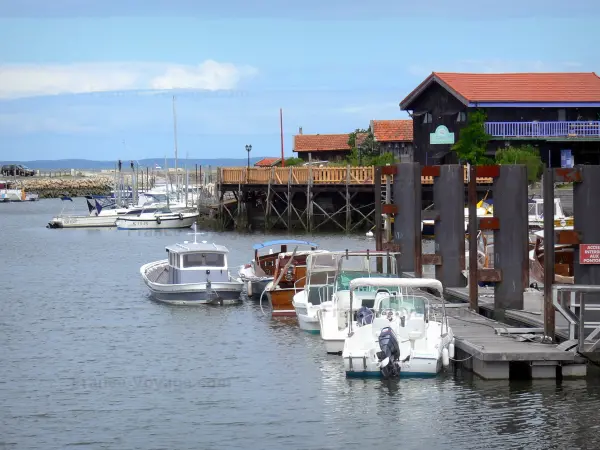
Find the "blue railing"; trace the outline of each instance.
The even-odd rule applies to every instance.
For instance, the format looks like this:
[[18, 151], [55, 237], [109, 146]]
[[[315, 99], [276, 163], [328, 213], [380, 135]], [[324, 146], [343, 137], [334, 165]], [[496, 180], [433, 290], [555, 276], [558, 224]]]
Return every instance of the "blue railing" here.
[[552, 122], [485, 122], [485, 131], [492, 137], [545, 138], [557, 137], [586, 138], [600, 138], [600, 121], [556, 121]]

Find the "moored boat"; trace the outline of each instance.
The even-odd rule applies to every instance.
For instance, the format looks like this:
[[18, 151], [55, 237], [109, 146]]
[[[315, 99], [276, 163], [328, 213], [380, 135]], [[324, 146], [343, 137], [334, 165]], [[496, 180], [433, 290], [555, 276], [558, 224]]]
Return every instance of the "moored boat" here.
[[138, 215], [130, 216], [117, 216], [116, 223], [117, 229], [122, 230], [137, 230], [160, 229], [179, 229], [191, 227], [196, 221], [198, 217], [198, 210], [193, 210], [174, 212], [168, 207], [164, 207], [152, 212], [142, 212]]
[[[350, 323], [342, 354], [345, 372], [348, 377], [370, 377], [395, 378], [402, 376], [434, 376], [440, 372], [443, 366], [448, 366], [450, 359], [454, 357], [454, 337], [447, 318], [443, 296], [443, 286], [438, 280], [419, 278], [360, 278], [350, 281], [350, 312], [354, 312], [353, 301], [358, 290], [370, 287], [380, 289], [376, 297], [373, 309], [363, 307], [357, 312], [360, 320]], [[435, 317], [429, 297], [425, 294], [424, 289], [435, 290], [442, 306], [441, 318]]]
[[[245, 282], [247, 290], [248, 297], [260, 297], [265, 289], [269, 282], [273, 281], [274, 277], [276, 263], [280, 254], [288, 252], [288, 246], [293, 245], [314, 249], [318, 249], [318, 244], [307, 241], [288, 239], [268, 241], [256, 244], [253, 247], [255, 253], [252, 261], [240, 267], [238, 274], [241, 280]], [[260, 252], [265, 249], [269, 249], [267, 253]]]
[[[554, 266], [555, 278], [554, 283], [561, 284], [574, 284], [574, 261], [576, 244], [556, 244], [554, 249], [555, 261]], [[529, 266], [530, 284], [535, 283], [539, 285], [543, 285], [545, 280], [544, 273], [544, 230], [534, 232], [535, 242], [533, 248], [529, 252]], [[558, 227], [554, 231], [567, 230], [573, 230], [572, 226]]]
[[149, 290], [152, 298], [161, 302], [178, 305], [217, 304], [221, 305], [240, 302], [243, 283], [229, 274], [227, 256], [229, 252], [226, 247], [205, 241], [197, 242], [196, 237], [197, 233], [194, 226], [194, 243], [186, 241], [182, 244], [177, 244], [165, 247], [169, 258], [143, 265], [140, 269], [141, 276]]
[[320, 253], [307, 255], [307, 269], [306, 282], [303, 289], [293, 296], [292, 304], [295, 310], [300, 329], [312, 333], [320, 333], [320, 328], [318, 314], [319, 309], [324, 302], [330, 301], [333, 294], [335, 277], [342, 254], [335, 252], [329, 253]]
[[[398, 277], [397, 259], [398, 253], [371, 251], [352, 251], [344, 252], [339, 260], [333, 288], [333, 293], [330, 300], [323, 302], [317, 312], [320, 330], [320, 335], [325, 347], [326, 352], [332, 354], [341, 354], [348, 331], [349, 323], [357, 319], [350, 314], [350, 280], [357, 278], [394, 278]], [[362, 306], [373, 307], [378, 288], [368, 287], [355, 293], [354, 300], [356, 309]]]

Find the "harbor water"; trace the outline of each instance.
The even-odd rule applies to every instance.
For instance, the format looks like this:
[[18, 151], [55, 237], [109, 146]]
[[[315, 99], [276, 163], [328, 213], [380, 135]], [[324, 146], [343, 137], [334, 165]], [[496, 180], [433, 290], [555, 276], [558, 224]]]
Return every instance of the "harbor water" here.
[[[155, 233], [118, 231], [114, 229], [46, 229], [46, 223], [62, 206], [60, 200], [42, 200], [34, 203], [0, 204], [0, 449], [235, 449], [432, 449], [519, 448], [533, 449], [600, 448], [600, 382], [594, 371], [586, 380], [485, 381], [457, 368], [432, 379], [404, 379], [393, 381], [346, 379], [340, 357], [326, 355], [319, 336], [301, 332], [294, 320], [275, 321], [264, 315], [258, 303], [246, 300], [237, 307], [175, 307], [151, 302], [138, 270], [142, 264], [165, 257], [165, 245], [189, 239], [191, 230]], [[281, 236], [207, 232], [200, 239], [228, 246], [232, 268], [253, 258], [252, 244]], [[307, 238], [330, 250], [374, 248], [374, 242], [362, 236], [318, 235]], [[73, 199], [80, 212], [87, 211], [84, 199]]]

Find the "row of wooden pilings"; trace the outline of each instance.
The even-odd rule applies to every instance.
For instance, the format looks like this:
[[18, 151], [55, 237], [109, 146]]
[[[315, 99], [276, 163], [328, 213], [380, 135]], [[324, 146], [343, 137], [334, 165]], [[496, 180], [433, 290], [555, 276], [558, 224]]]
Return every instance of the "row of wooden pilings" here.
[[[382, 186], [381, 175], [394, 178], [390, 183], [392, 195], [382, 202], [376, 201], [375, 225], [377, 249], [402, 252], [398, 259], [399, 270], [421, 276], [424, 265], [434, 265], [436, 278], [446, 287], [465, 287], [466, 281], [462, 273], [466, 266], [465, 253], [465, 206], [464, 167], [460, 165], [422, 166], [418, 163], [403, 163], [392, 166], [378, 167], [375, 179], [375, 199], [381, 198]], [[469, 210], [468, 239], [470, 249], [477, 249], [477, 234], [479, 230], [493, 233], [493, 268], [477, 269], [477, 251], [469, 251], [469, 290], [470, 308], [478, 311], [478, 282], [494, 282], [494, 304], [495, 318], [503, 322], [505, 310], [523, 310], [524, 290], [529, 287], [529, 259], [528, 182], [526, 165], [491, 166], [470, 166], [469, 171], [467, 202]], [[576, 244], [581, 243], [600, 244], [600, 166], [579, 166], [573, 169], [546, 169], [544, 173], [544, 188], [545, 246], [548, 250], [545, 260], [545, 280], [554, 280], [554, 242]], [[554, 183], [574, 182], [574, 231], [554, 231]], [[491, 188], [493, 199], [493, 217], [477, 218], [477, 206], [476, 177], [491, 177], [493, 181]], [[600, 285], [600, 265], [586, 265], [577, 263], [580, 250], [576, 248], [574, 273], [576, 284]], [[555, 334], [555, 309], [552, 302], [552, 282], [544, 284], [545, 334], [553, 338]], [[435, 220], [435, 254], [423, 254], [421, 223], [425, 219]], [[421, 176], [433, 176], [433, 210], [422, 211]], [[382, 213], [394, 217], [393, 230], [389, 228], [389, 241], [384, 238], [386, 234], [383, 224]], [[591, 310], [586, 320], [593, 324], [600, 319], [600, 311]], [[600, 297], [591, 295], [585, 302], [600, 304]]]

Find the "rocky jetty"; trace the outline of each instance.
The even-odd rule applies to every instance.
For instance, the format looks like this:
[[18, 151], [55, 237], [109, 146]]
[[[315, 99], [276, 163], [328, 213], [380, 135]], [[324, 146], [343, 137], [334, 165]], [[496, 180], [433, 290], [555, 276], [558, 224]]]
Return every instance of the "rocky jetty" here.
[[37, 193], [40, 198], [58, 198], [64, 195], [72, 197], [78, 197], [88, 195], [108, 195], [113, 187], [115, 179], [107, 177], [97, 176], [98, 177], [80, 178], [37, 178], [21, 179], [17, 181], [18, 186], [23, 189], [28, 193]]

